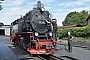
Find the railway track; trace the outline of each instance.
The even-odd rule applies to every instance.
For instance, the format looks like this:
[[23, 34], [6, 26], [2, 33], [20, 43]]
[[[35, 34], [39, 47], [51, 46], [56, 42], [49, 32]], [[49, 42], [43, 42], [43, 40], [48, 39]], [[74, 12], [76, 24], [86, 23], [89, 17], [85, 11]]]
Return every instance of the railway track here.
[[[48, 55], [49, 56], [35, 55], [35, 56], [30, 56], [29, 53], [28, 53], [23, 50], [22, 50], [22, 53], [25, 55], [22, 55], [22, 56], [18, 56], [19, 59], [21, 60], [79, 60], [79, 59], [74, 58], [70, 56], [65, 56], [66, 55], [58, 56], [59, 55], [59, 53], [55, 53], [58, 54], [58, 55]], [[60, 45], [66, 46], [66, 44], [60, 44]], [[19, 51], [19, 48], [18, 47], [15, 47], [18, 48], [17, 50]], [[20, 51], [21, 51], [21, 48], [20, 48]], [[59, 45], [59, 44], [58, 44]], [[60, 46], [61, 47], [61, 46]], [[60, 48], [61, 49], [61, 48]], [[24, 53], [23, 52], [24, 52]], [[25, 53], [25, 54], [24, 53]], [[27, 55], [28, 54], [28, 55]], [[27, 55], [27, 56], [26, 55]]]
[[38, 56], [33, 59], [36, 60], [63, 60], [60, 58], [52, 55], [48, 55], [47, 57], [48, 57], [47, 59], [45, 55], [44, 57], [43, 55], [43, 57], [38, 55]]
[[[44, 56], [37, 55], [37, 56], [32, 59], [35, 60], [78, 60], [80, 59], [72, 58], [74, 57], [64, 56], [56, 56], [52, 55]], [[49, 58], [46, 58], [47, 57]]]
[[50, 56], [50, 60], [80, 60], [75, 58], [68, 56], [57, 56], [59, 57], [52, 55]]
[[[63, 43], [58, 43], [60, 50], [59, 49], [57, 53], [55, 53], [56, 55], [42, 56], [42, 55], [31, 56], [28, 52], [26, 52], [26, 50], [23, 50], [22, 48], [16, 47], [14, 45], [11, 45], [11, 44], [8, 37], [2, 36], [0, 37], [1, 40], [0, 41], [5, 43], [15, 54], [20, 60], [79, 60], [79, 59], [74, 58], [72, 55], [68, 56], [67, 54], [69, 54], [69, 53], [66, 54], [66, 52], [64, 54], [62, 51], [65, 48], [66, 45], [66, 48], [67, 48], [67, 44], [63, 44]], [[79, 47], [82, 48], [82, 51], [84, 48], [85, 50], [90, 50], [90, 41], [85, 41], [86, 40], [82, 41], [81, 40], [79, 41], [79, 40], [73, 40], [72, 43], [74, 47]], [[82, 60], [88, 60], [83, 58], [83, 57], [80, 57], [80, 60], [82, 58]], [[74, 52], [71, 53], [70, 54], [74, 54], [74, 55], [77, 54], [77, 53]], [[60, 52], [62, 52], [63, 53], [63, 55], [60, 55]], [[87, 53], [87, 51], [85, 53]], [[62, 47], [62, 46], [64, 46]], [[60, 45], [59, 44], [60, 44]], [[75, 53], [75, 54], [74, 53]], [[66, 55], [65, 55], [66, 54]], [[81, 55], [82, 56], [82, 55]], [[84, 56], [85, 57], [85, 56]], [[88, 58], [89, 58], [89, 57]]]
[[43, 57], [39, 55], [38, 55], [32, 59], [35, 60], [48, 60]]

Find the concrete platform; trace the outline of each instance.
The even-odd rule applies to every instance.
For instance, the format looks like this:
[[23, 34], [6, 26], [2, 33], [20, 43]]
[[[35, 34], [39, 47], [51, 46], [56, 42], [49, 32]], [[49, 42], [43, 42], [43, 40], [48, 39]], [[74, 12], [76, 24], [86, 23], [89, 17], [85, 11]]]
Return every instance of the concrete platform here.
[[[54, 55], [59, 56], [59, 57], [62, 56], [67, 56], [78, 59], [79, 60], [90, 60], [90, 51], [89, 50], [85, 50], [81, 48], [77, 47], [73, 47], [72, 50], [72, 52], [69, 52], [64, 49], [64, 46], [60, 47], [63, 49], [57, 49], [59, 50], [55, 51]], [[59, 48], [59, 47], [58, 46], [58, 48]]]
[[0, 60], [19, 60], [15, 54], [4, 44], [6, 43], [0, 43]]

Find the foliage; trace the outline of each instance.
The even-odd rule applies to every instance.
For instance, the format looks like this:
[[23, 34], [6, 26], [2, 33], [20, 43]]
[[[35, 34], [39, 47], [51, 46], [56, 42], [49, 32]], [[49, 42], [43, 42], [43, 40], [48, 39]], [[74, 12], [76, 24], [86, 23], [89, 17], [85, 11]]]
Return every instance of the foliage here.
[[[0, 9], [1, 11], [2, 9], [2, 5], [0, 5]], [[3, 2], [1, 1], [5, 1], [4, 0], [0, 0], [0, 4]]]
[[74, 11], [76, 12], [71, 12], [68, 14], [67, 15], [64, 21], [62, 22], [63, 26], [75, 25], [79, 24], [84, 25], [88, 24], [86, 23], [86, 19], [88, 15], [88, 11], [82, 10], [84, 11], [78, 12]]
[[[60, 39], [64, 38], [68, 36], [68, 34], [67, 34], [69, 30], [71, 32], [71, 36], [72, 35], [75, 37], [87, 37], [88, 33], [90, 35], [90, 31], [87, 29], [87, 25], [86, 27], [78, 27], [65, 29], [61, 29], [61, 31], [59, 28], [58, 33], [58, 38]], [[88, 32], [86, 31], [88, 30]], [[89, 24], [89, 26], [90, 26], [90, 25]], [[90, 30], [90, 27], [89, 28]]]
[[4, 25], [1, 21], [0, 23], [0, 26]]
[[86, 28], [84, 27], [79, 27], [72, 29], [75, 31], [72, 32], [74, 36], [79, 37], [85, 37], [87, 33], [86, 30]]
[[63, 38], [67, 36], [67, 30], [59, 30], [57, 31], [58, 33], [59, 40], [61, 38]]

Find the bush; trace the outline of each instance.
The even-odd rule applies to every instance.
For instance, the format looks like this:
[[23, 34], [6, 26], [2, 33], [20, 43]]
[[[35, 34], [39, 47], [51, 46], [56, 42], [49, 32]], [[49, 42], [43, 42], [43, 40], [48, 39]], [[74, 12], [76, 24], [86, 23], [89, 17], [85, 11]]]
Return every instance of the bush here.
[[59, 39], [63, 38], [67, 36], [67, 30], [58, 30], [58, 37]]
[[[67, 34], [69, 30], [71, 32], [71, 36], [72, 35], [76, 37], [86, 37], [86, 35], [90, 34], [90, 27], [86, 26], [88, 27], [78, 27], [65, 29], [61, 29], [61, 31], [59, 28], [58, 33], [58, 37], [59, 39], [64, 38], [68, 36], [68, 34]], [[87, 31], [88, 31], [88, 32], [87, 33]]]
[[78, 28], [73, 28], [73, 35], [77, 37], [85, 37], [86, 35], [86, 28], [84, 27], [76, 27]]

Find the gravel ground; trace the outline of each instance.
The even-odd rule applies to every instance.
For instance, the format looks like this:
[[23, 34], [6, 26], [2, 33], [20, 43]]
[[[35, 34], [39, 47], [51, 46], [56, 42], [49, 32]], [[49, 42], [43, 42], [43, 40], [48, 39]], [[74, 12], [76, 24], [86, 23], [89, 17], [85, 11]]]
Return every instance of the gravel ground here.
[[[85, 48], [88, 50], [90, 50], [90, 40], [72, 40], [72, 46], [76, 47]], [[66, 44], [67, 45], [68, 44], [67, 40], [58, 40], [58, 43], [62, 44]]]
[[[24, 49], [20, 47], [21, 48], [17, 47], [16, 47], [13, 45], [12, 44], [9, 40], [9, 36], [0, 36], [0, 42], [2, 42], [6, 44], [14, 53], [20, 60], [32, 60], [33, 57], [25, 50]], [[84, 41], [80, 40], [73, 40], [72, 43], [73, 46], [78, 45], [79, 47], [86, 46], [89, 48], [90, 48], [90, 40], [82, 40]], [[68, 42], [66, 41], [68, 40], [58, 40], [58, 43], [62, 44], [66, 44], [66, 46]], [[38, 58], [33, 58], [36, 59]]]

